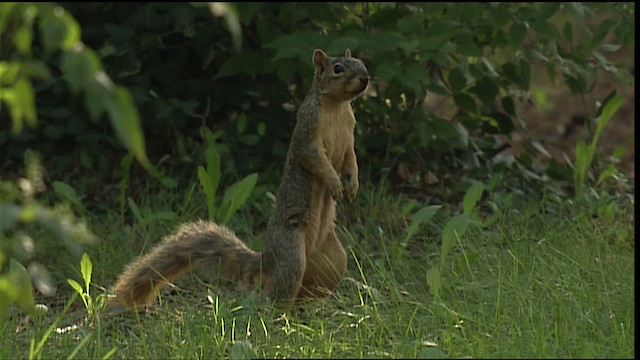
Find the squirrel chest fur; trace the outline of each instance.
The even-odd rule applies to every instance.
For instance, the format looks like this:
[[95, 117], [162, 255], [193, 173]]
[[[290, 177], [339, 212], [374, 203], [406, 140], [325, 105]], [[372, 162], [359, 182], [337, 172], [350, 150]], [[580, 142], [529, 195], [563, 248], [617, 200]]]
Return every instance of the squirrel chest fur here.
[[343, 102], [334, 107], [327, 106], [322, 108], [318, 115], [319, 116], [317, 136], [319, 141], [322, 145], [332, 165], [337, 172], [341, 172], [344, 164], [346, 155], [348, 151], [353, 151], [354, 141], [353, 133], [354, 133], [356, 122], [351, 106], [348, 102]]
[[286, 159], [274, 211], [267, 226], [265, 250], [261, 253], [251, 250], [226, 227], [211, 222], [199, 221], [184, 224], [174, 233], [166, 237], [147, 254], [129, 264], [114, 286], [115, 302], [130, 306], [149, 304], [159, 288], [195, 266], [205, 264], [234, 279], [244, 288], [258, 282], [270, 298], [284, 304], [287, 310], [297, 298], [308, 296], [325, 296], [335, 289], [346, 270], [346, 252], [337, 236], [335, 228], [335, 204], [345, 197], [352, 201], [358, 190], [358, 169], [354, 147], [355, 118], [350, 102], [365, 91], [369, 82], [369, 75], [362, 61], [351, 56], [348, 48], [343, 57], [329, 57], [321, 50], [315, 50], [312, 57], [315, 72], [311, 89], [297, 112], [296, 122]]

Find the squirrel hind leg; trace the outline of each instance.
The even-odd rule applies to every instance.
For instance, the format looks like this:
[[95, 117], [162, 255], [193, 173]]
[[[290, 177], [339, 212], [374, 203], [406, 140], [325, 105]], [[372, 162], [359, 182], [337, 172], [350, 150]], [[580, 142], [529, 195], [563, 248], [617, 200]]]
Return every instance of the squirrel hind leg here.
[[306, 297], [324, 297], [330, 294], [338, 285], [346, 271], [347, 258], [345, 249], [340, 242], [334, 229], [328, 233], [324, 241], [318, 249], [308, 259], [301, 290], [297, 296], [301, 298]]
[[281, 240], [285, 238], [286, 247], [281, 246], [273, 248], [268, 248], [262, 253], [264, 270], [263, 283], [263, 287], [268, 297], [286, 310], [288, 311], [292, 306], [302, 286], [302, 282], [306, 266], [306, 258], [305, 251], [304, 234], [296, 229], [288, 231], [286, 230], [281, 232], [273, 231], [270, 236], [277, 236]]
[[287, 264], [272, 270], [265, 279], [264, 285], [268, 297], [280, 304], [284, 306], [285, 309], [289, 309], [293, 304], [298, 295], [302, 286], [302, 282], [304, 270], [304, 262], [305, 258], [301, 256], [302, 264], [300, 267], [296, 266], [290, 266], [293, 264]]

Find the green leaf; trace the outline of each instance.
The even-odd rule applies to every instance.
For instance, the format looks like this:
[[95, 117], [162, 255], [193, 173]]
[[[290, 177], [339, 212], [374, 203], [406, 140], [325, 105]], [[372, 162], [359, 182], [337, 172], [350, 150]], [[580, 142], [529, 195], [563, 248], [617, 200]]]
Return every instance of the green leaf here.
[[440, 349], [435, 347], [422, 347], [419, 352], [417, 358], [424, 359], [448, 359], [449, 357], [447, 354]]
[[45, 126], [43, 130], [43, 133], [47, 139], [54, 140], [58, 140], [64, 135], [65, 131], [65, 126], [64, 126], [60, 124], [52, 124], [50, 123]]
[[16, 80], [19, 76], [23, 68], [22, 64], [17, 62], [0, 61], [0, 86], [4, 87], [5, 86], [9, 86], [15, 83]]
[[601, 46], [600, 49], [603, 52], [609, 52], [609, 53], [618, 51], [622, 46], [617, 44], [605, 44]]
[[584, 17], [585, 13], [585, 9], [583, 4], [579, 2], [570, 2], [569, 5], [578, 18], [579, 22], [583, 24], [584, 24], [585, 19]]
[[509, 30], [508, 37], [509, 43], [512, 50], [520, 49], [523, 43], [527, 33], [527, 26], [523, 23], [518, 22], [514, 22], [511, 26]]
[[7, 103], [12, 120], [12, 131], [17, 134], [22, 131], [23, 121], [26, 121], [31, 127], [35, 127], [37, 125], [35, 101], [35, 96], [33, 88], [30, 81], [25, 76], [20, 76], [16, 81], [12, 87], [0, 87], [0, 101], [3, 101]]
[[423, 98], [426, 94], [426, 90], [424, 85], [428, 80], [428, 72], [422, 64], [416, 62], [412, 62], [403, 67], [403, 75], [399, 78], [402, 85], [412, 90], [416, 98]]
[[450, 219], [445, 225], [442, 236], [441, 258], [441, 262], [444, 263], [445, 259], [452, 248], [456, 243], [458, 239], [462, 238], [470, 222], [470, 216], [467, 212], [456, 216]]
[[245, 25], [249, 25], [251, 21], [254, 16], [259, 10], [265, 6], [265, 3], [245, 2], [239, 2], [235, 3], [238, 13], [240, 21]]
[[232, 76], [240, 74], [245, 74], [254, 77], [262, 68], [264, 63], [262, 60], [265, 56], [264, 52], [254, 51], [246, 51], [233, 56], [224, 62], [220, 68], [220, 69], [213, 79], [218, 79]]
[[573, 31], [571, 22], [567, 21], [568, 22], [565, 22], [563, 29], [564, 36], [567, 41], [568, 41], [570, 45], [573, 45]]
[[144, 219], [138, 207], [130, 196], [127, 199], [129, 206], [137, 221], [142, 224], [144, 223]]
[[[108, 23], [104, 25], [104, 29], [108, 38], [109, 44], [125, 44], [137, 37], [133, 27], [121, 24]], [[177, 14], [175, 14], [177, 18], [181, 17]], [[179, 18], [177, 22], [180, 23], [180, 19]]]
[[491, 121], [489, 126], [488, 126], [483, 129], [489, 133], [508, 134], [512, 132], [515, 128], [512, 118], [501, 112], [493, 112], [488, 115], [488, 117]]
[[586, 88], [586, 86], [585, 79], [579, 74], [577, 74], [577, 76], [566, 75], [565, 73], [565, 80], [567, 85], [573, 94], [580, 94], [585, 92]]
[[138, 161], [145, 167], [149, 165], [146, 153], [143, 133], [137, 109], [133, 102], [129, 91], [121, 87], [116, 87], [112, 99], [108, 102], [107, 109], [113, 127], [119, 139], [128, 150], [133, 153]]
[[546, 173], [550, 178], [567, 182], [571, 181], [574, 177], [574, 173], [573, 164], [570, 166], [566, 164], [559, 165], [555, 158], [552, 158], [549, 163]]
[[60, 6], [49, 7], [49, 12], [45, 13], [40, 22], [40, 26], [42, 37], [42, 41], [45, 52], [49, 53], [57, 49], [68, 50], [78, 43], [80, 39], [80, 27], [76, 20], [71, 16]]
[[529, 89], [531, 72], [529, 64], [526, 60], [519, 60], [516, 64], [510, 63], [506, 63], [501, 67], [503, 76], [508, 81], [518, 86], [523, 90], [528, 91]]
[[92, 263], [90, 259], [88, 254], [85, 252], [82, 257], [80, 262], [81, 274], [85, 282], [86, 293], [89, 294], [89, 286], [91, 281], [92, 275]]
[[556, 86], [556, 69], [554, 64], [553, 63], [549, 63], [545, 68], [546, 68], [546, 71], [549, 78], [553, 87], [555, 88]]
[[349, 48], [352, 51], [359, 49], [360, 45], [360, 41], [358, 38], [351, 36], [340, 36], [327, 45], [326, 50], [329, 54], [339, 54], [344, 53], [345, 49]]
[[31, 277], [22, 264], [12, 258], [9, 264], [9, 277], [16, 290], [14, 294], [15, 296], [15, 301], [20, 308], [32, 316], [35, 316], [35, 303], [33, 294]]
[[75, 206], [79, 210], [83, 212], [84, 208], [77, 194], [73, 188], [67, 184], [63, 182], [59, 181], [54, 181], [52, 184], [54, 191], [62, 200], [67, 201]]
[[277, 74], [280, 79], [286, 83], [288, 83], [292, 82], [296, 71], [295, 67], [293, 66], [288, 62], [279, 61], [279, 65], [277, 68]]
[[427, 128], [426, 130], [428, 134], [432, 134], [435, 140], [439, 140], [445, 143], [449, 146], [457, 147], [463, 144], [463, 137], [461, 133], [457, 127], [450, 121], [436, 118], [437, 119], [430, 119], [427, 123], [426, 121]]
[[450, 71], [448, 78], [449, 85], [451, 86], [453, 92], [455, 93], [460, 91], [466, 87], [467, 83], [467, 81], [462, 71], [458, 68], [454, 68], [454, 69]]
[[[380, 53], [394, 49], [398, 48], [398, 44], [402, 37], [398, 34], [394, 32], [386, 31], [376, 31], [370, 35], [368, 39], [365, 40], [361, 46], [361, 48], [365, 48], [374, 53]], [[338, 54], [343, 54], [345, 50], [343, 50]]]
[[33, 36], [33, 23], [39, 12], [38, 4], [30, 3], [18, 3], [2, 2], [0, 5], [0, 33], [4, 36], [7, 25], [15, 23], [9, 19], [14, 15], [22, 19], [21, 24], [15, 28], [13, 35], [13, 44], [20, 54], [25, 55], [30, 55]]
[[402, 67], [397, 64], [395, 64], [382, 60], [378, 64], [374, 70], [377, 78], [384, 81], [391, 81], [397, 79], [402, 72]]
[[222, 218], [218, 219], [222, 224], [227, 223], [240, 206], [242, 206], [251, 193], [255, 186], [258, 177], [257, 173], [254, 173], [235, 183], [227, 189], [223, 198], [223, 203], [228, 204], [225, 209], [227, 213], [221, 214]]
[[[88, 86], [96, 81], [96, 75], [100, 72], [102, 67], [99, 59], [95, 52], [85, 48], [85, 49], [78, 51], [68, 51], [63, 53], [60, 62], [60, 67], [66, 80], [69, 84], [71, 91], [76, 94], [87, 90]], [[101, 100], [106, 102], [106, 99]]]
[[419, 42], [417, 39], [410, 39], [408, 40], [404, 40], [399, 42], [398, 45], [403, 51], [404, 53], [407, 57], [411, 55], [418, 48]]
[[460, 24], [452, 21], [438, 19], [430, 23], [424, 32], [422, 32], [420, 39], [420, 47], [424, 50], [442, 50], [442, 47], [449, 42], [451, 38], [462, 31]]
[[455, 104], [462, 110], [468, 113], [474, 114], [478, 113], [478, 109], [476, 103], [470, 95], [466, 93], [458, 93], [453, 96]]
[[166, 176], [151, 163], [141, 163], [146, 169], [150, 175], [159, 180], [162, 185], [167, 188], [170, 189], [177, 187], [177, 181], [173, 178]]
[[86, 109], [90, 116], [90, 121], [96, 122], [99, 120], [101, 115], [107, 111], [107, 107], [108, 103], [107, 99], [111, 96], [110, 90], [106, 88], [103, 84], [96, 82], [90, 82], [85, 84], [86, 86], [84, 89], [85, 93], [84, 100], [85, 109]]
[[328, 38], [314, 31], [308, 30], [304, 30], [302, 31], [298, 31], [288, 35], [281, 36], [270, 42], [263, 45], [265, 48], [277, 50], [276, 55], [269, 60], [273, 61], [283, 59], [299, 58], [302, 54], [310, 63], [314, 48], [325, 48]]
[[579, 139], [576, 144], [575, 154], [574, 175], [574, 185], [577, 193], [581, 192], [591, 160], [590, 155], [588, 151], [588, 147], [585, 142], [581, 139]]
[[13, 204], [5, 203], [0, 201], [0, 233], [4, 233], [14, 228], [18, 223], [20, 219], [20, 215], [22, 211], [20, 206]]
[[216, 196], [216, 190], [217, 186], [214, 187], [213, 183], [211, 178], [205, 169], [201, 165], [198, 168], [198, 177], [201, 185], [205, 193], [207, 203], [209, 218], [211, 221], [215, 220], [216, 212], [215, 202]]
[[489, 109], [493, 107], [494, 103], [499, 91], [495, 83], [489, 78], [485, 76], [478, 80], [475, 85], [470, 91], [474, 93], [482, 103], [485, 108]]
[[614, 166], [610, 165], [599, 175], [597, 182], [596, 181], [596, 186], [600, 185], [608, 179], [617, 175], [618, 171]]
[[538, 39], [543, 40], [543, 39], [550, 40], [559, 40], [558, 32], [554, 26], [550, 23], [546, 21], [538, 21], [533, 24], [533, 28], [536, 33]]
[[616, 22], [612, 19], [607, 19], [600, 22], [598, 26], [594, 32], [593, 37], [591, 40], [590, 47], [592, 49], [602, 43], [606, 37], [610, 29]]
[[67, 279], [68, 282], [71, 287], [81, 296], [82, 296], [84, 292], [82, 287], [78, 282], [73, 279]]
[[[596, 119], [597, 125], [595, 133], [591, 144], [587, 145], [583, 140], [579, 140], [576, 145], [575, 156], [574, 179], [574, 184], [577, 194], [581, 192], [584, 186], [589, 169], [592, 163], [594, 154], [600, 137], [606, 126], [611, 118], [618, 110], [622, 104], [622, 97], [619, 96], [614, 89], [607, 97], [599, 109]], [[598, 184], [605, 180], [607, 176], [605, 172], [605, 177], [601, 176], [596, 184]]]
[[561, 3], [557, 2], [546, 2], [541, 4], [540, 4], [538, 8], [537, 19], [539, 21], [545, 21], [552, 17], [557, 12], [560, 7]]
[[230, 357], [232, 359], [255, 359], [259, 357], [252, 345], [248, 340], [238, 340], [233, 343], [231, 348]]
[[403, 244], [406, 246], [408, 242], [413, 235], [419, 228], [423, 224], [428, 222], [442, 206], [440, 205], [431, 205], [422, 208], [412, 217], [412, 221], [410, 225], [407, 229], [405, 237]]
[[427, 278], [427, 284], [429, 287], [431, 294], [436, 298], [440, 298], [442, 287], [442, 279], [440, 271], [437, 267], [431, 267], [427, 272], [426, 276]]
[[459, 6], [459, 10], [463, 20], [471, 24], [479, 23], [483, 15], [484, 8], [483, 4], [479, 3], [471, 2], [467, 2]]
[[512, 13], [514, 9], [510, 4], [504, 3], [498, 3], [497, 8], [493, 9], [492, 16], [492, 21], [491, 23], [494, 31], [502, 29], [513, 17]]
[[462, 42], [457, 44], [457, 49], [459, 53], [463, 56], [468, 57], [479, 57], [482, 55], [482, 51], [480, 47], [478, 47], [478, 45], [472, 41], [464, 41]]
[[205, 151], [205, 160], [207, 164], [207, 173], [211, 182], [211, 187], [214, 194], [217, 193], [219, 184], [221, 179], [221, 162], [214, 143], [210, 143], [207, 147]]
[[10, 277], [2, 275], [0, 278], [0, 324], [2, 324], [7, 317], [10, 306], [14, 303], [18, 293], [18, 289], [17, 288]]
[[481, 198], [483, 194], [484, 190], [484, 184], [480, 182], [475, 182], [474, 182], [464, 195], [463, 204], [463, 213], [467, 214], [471, 214], [475, 208], [478, 202]]
[[593, 144], [596, 145], [601, 135], [609, 121], [618, 110], [622, 104], [622, 97], [616, 94], [615, 88], [605, 99], [602, 104], [598, 110], [595, 121], [597, 122], [597, 126], [593, 140]]

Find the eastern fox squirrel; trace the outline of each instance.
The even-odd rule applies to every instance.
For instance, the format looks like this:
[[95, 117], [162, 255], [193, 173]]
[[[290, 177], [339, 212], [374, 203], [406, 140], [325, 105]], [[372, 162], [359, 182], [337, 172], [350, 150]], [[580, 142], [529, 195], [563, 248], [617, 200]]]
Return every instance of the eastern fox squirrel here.
[[[369, 75], [362, 61], [351, 56], [350, 49], [346, 50], [344, 57], [328, 57], [321, 49], [316, 49], [312, 57], [315, 73], [310, 91], [297, 112], [297, 118], [285, 164], [273, 214], [266, 228], [266, 247], [261, 253], [250, 250], [228, 227], [205, 221], [199, 221], [182, 224], [176, 232], [166, 237], [146, 255], [129, 264], [114, 286], [115, 301], [130, 307], [150, 304], [159, 288], [197, 265], [205, 263], [212, 268], [217, 268], [244, 288], [260, 283], [270, 299], [284, 303], [288, 309], [295, 299], [306, 296], [325, 296], [335, 289], [346, 269], [346, 253], [336, 234], [335, 227], [335, 202], [342, 199], [344, 191], [349, 201], [354, 198], [358, 190], [358, 169], [354, 147], [354, 132], [356, 121], [350, 102], [364, 92], [369, 82]], [[344, 190], [340, 175], [345, 175], [349, 182]]]

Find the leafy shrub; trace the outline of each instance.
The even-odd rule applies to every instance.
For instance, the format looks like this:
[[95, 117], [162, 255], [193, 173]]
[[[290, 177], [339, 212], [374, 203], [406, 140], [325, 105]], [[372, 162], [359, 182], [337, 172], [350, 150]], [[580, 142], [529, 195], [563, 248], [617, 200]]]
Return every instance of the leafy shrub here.
[[[621, 46], [603, 42], [612, 30], [624, 46], [633, 46], [633, 4], [485, 3], [236, 3], [223, 22], [213, 17], [208, 5], [181, 3], [122, 4], [102, 3], [60, 3], [82, 28], [82, 42], [96, 53], [91, 58], [101, 62], [109, 77], [129, 90], [147, 140], [145, 145], [152, 162], [171, 168], [173, 180], [193, 182], [196, 177], [196, 164], [203, 164], [207, 141], [203, 128], [222, 134], [216, 149], [224, 161], [223, 173], [230, 175], [260, 172], [262, 181], [277, 182], [295, 119], [295, 110], [307, 93], [313, 72], [310, 57], [314, 48], [322, 48], [330, 54], [341, 54], [347, 46], [365, 62], [374, 78], [369, 94], [355, 102], [358, 115], [357, 149], [364, 175], [373, 180], [382, 177], [402, 163], [409, 163], [414, 169], [413, 184], [420, 187], [428, 173], [444, 174], [454, 172], [476, 178], [487, 177], [487, 166], [498, 173], [519, 175], [531, 169], [531, 150], [509, 164], [494, 162], [493, 156], [504, 148], [503, 139], [525, 124], [518, 110], [518, 99], [530, 90], [532, 63], [544, 65], [555, 82], [555, 69], [562, 69], [564, 82], [577, 94], [592, 90], [600, 70], [612, 72], [625, 82], [631, 76], [608, 61], [604, 55]], [[115, 135], [122, 137], [123, 130], [109, 131], [95, 102], [73, 96], [84, 77], [73, 77], [60, 54], [49, 51], [50, 29], [43, 25], [34, 33], [30, 56], [49, 74], [35, 88], [41, 132], [26, 128], [19, 134], [0, 129], [1, 167], [14, 166], [26, 147], [40, 147], [51, 167], [62, 172], [79, 164], [108, 183], [125, 151]], [[438, 95], [450, 100], [452, 113], [445, 115], [428, 112], [424, 105], [425, 96]], [[611, 14], [591, 33], [584, 20], [599, 10]], [[559, 175], [570, 184], [572, 169], [555, 169], [550, 175]], [[10, 42], [17, 30], [7, 26], [1, 42]], [[230, 34], [234, 18], [240, 23]], [[531, 179], [543, 178], [539, 170]]]
[[55, 289], [46, 267], [35, 259], [35, 251], [43, 235], [43, 231], [37, 232], [33, 231], [34, 227], [44, 230], [56, 240], [65, 245], [71, 253], [80, 254], [83, 247], [96, 241], [96, 236], [89, 230], [84, 222], [76, 217], [66, 201], [48, 206], [42, 205], [43, 201], [36, 196], [46, 190], [42, 176], [43, 168], [38, 156], [29, 151], [25, 155], [26, 175], [15, 182], [0, 181], [0, 323], [6, 316], [10, 305], [16, 303], [31, 315], [35, 315], [35, 304], [32, 291], [32, 283], [44, 295], [54, 295]]

